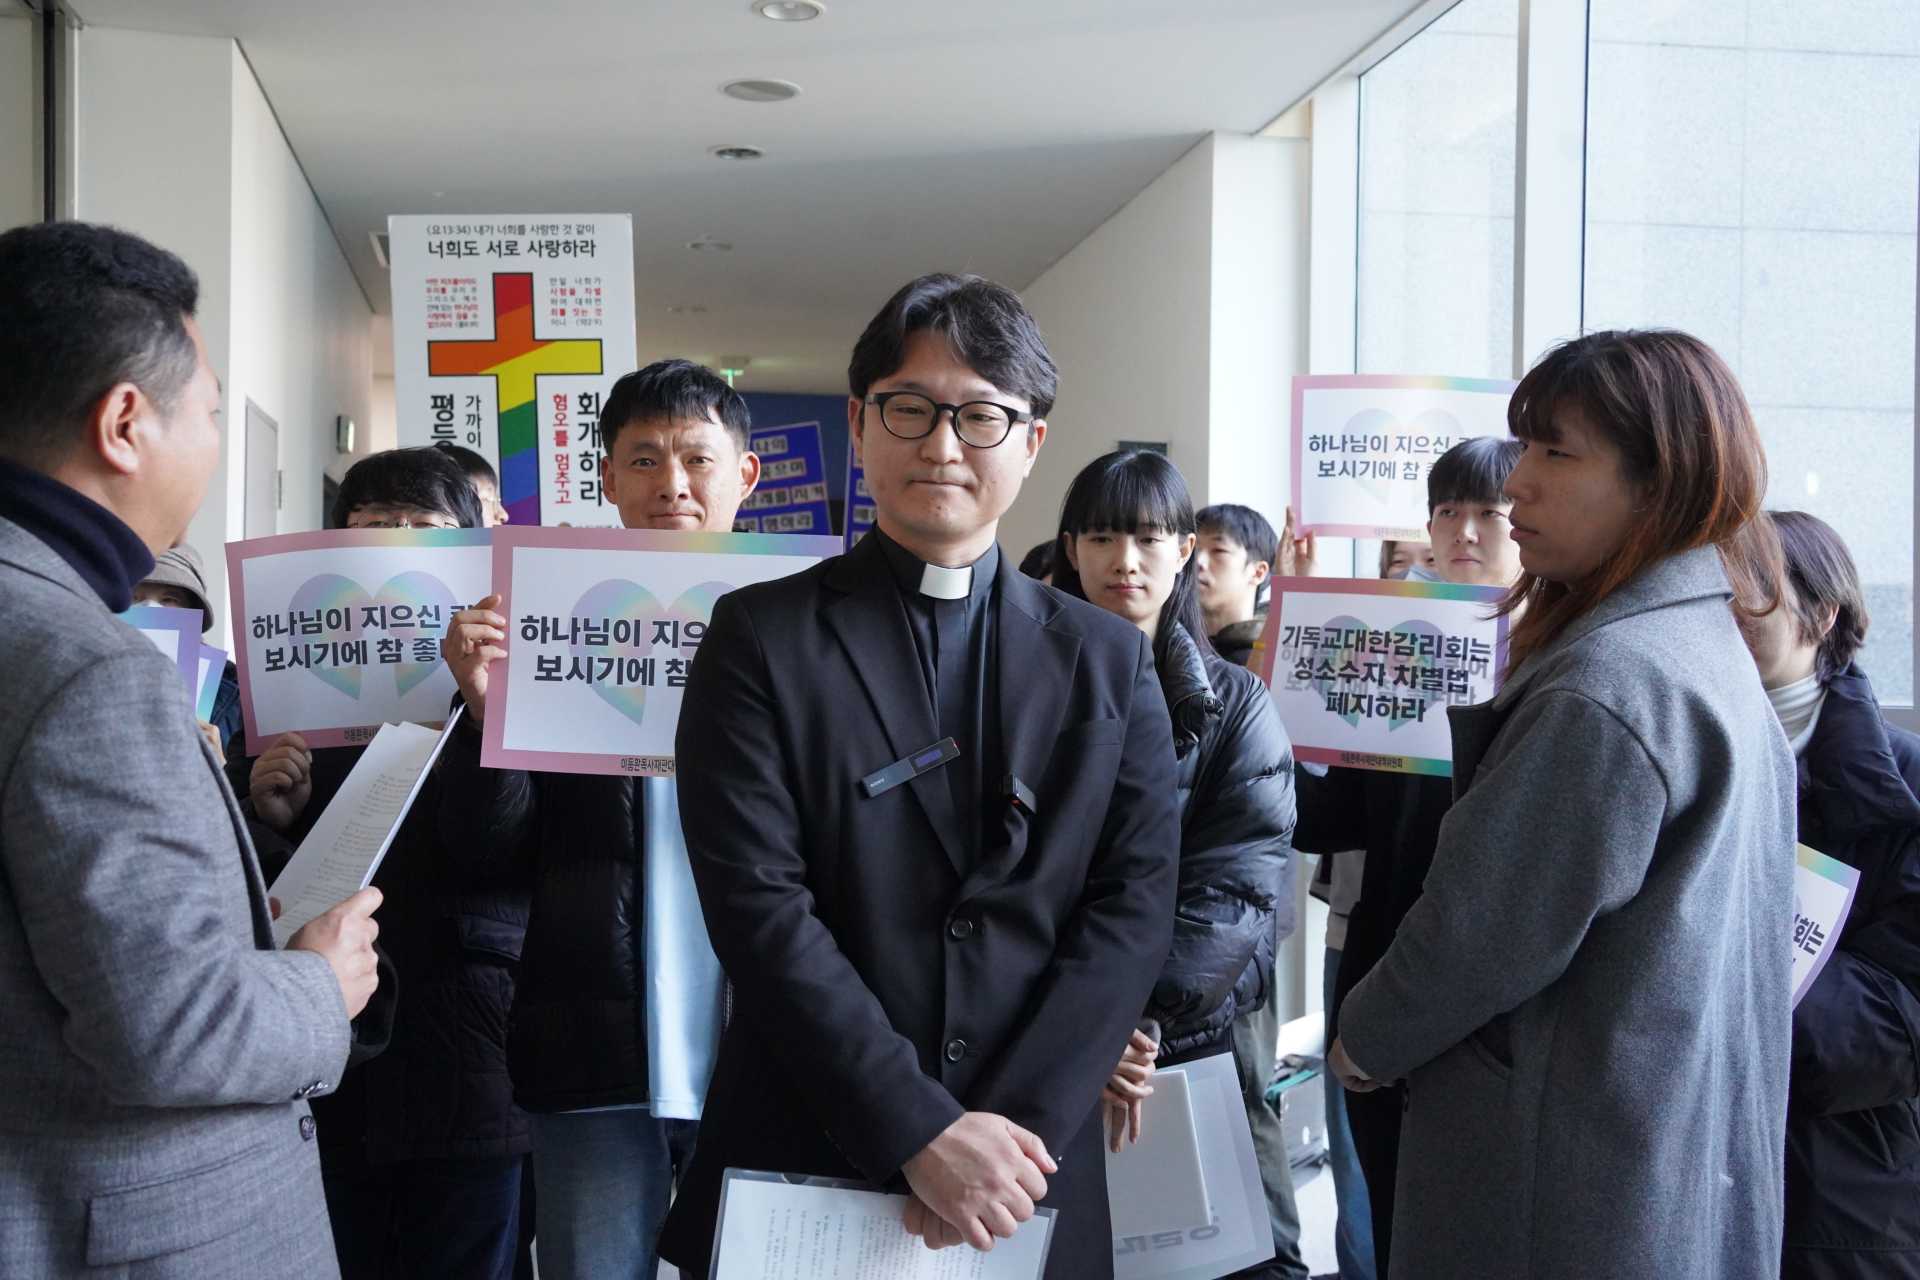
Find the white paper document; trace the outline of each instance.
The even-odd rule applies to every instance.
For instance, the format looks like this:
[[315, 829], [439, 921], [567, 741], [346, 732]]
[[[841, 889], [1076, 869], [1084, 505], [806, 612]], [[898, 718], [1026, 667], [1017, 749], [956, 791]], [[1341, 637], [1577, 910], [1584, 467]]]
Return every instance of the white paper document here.
[[446, 740], [460, 723], [462, 706], [439, 732], [413, 723], [382, 725], [268, 893], [281, 903], [281, 914], [274, 924], [275, 942], [282, 947], [300, 927], [369, 884]]
[[1201, 1228], [1114, 1236], [1114, 1280], [1214, 1280], [1275, 1256], [1272, 1227], [1249, 1123], [1231, 1053], [1183, 1064], [1202, 1167], [1209, 1173], [1206, 1185], [1213, 1220]]
[[1119, 1238], [1209, 1227], [1212, 1216], [1185, 1068], [1172, 1068], [1155, 1073], [1152, 1083], [1155, 1093], [1143, 1104], [1141, 1140], [1137, 1143], [1124, 1143], [1118, 1154], [1107, 1148], [1105, 1155], [1112, 1233]]
[[820, 1180], [796, 1183], [776, 1174], [727, 1170], [710, 1280], [1039, 1280], [1044, 1271], [1054, 1213], [1042, 1208], [1009, 1239], [997, 1240], [992, 1251], [981, 1253], [965, 1245], [934, 1251], [904, 1230], [906, 1197]]

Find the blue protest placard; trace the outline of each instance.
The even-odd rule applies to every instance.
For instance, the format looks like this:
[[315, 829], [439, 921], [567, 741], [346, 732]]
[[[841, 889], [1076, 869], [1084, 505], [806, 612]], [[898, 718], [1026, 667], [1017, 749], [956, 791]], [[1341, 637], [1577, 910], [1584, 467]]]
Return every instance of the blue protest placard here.
[[845, 548], [849, 550], [874, 526], [876, 515], [874, 503], [865, 481], [863, 468], [857, 462], [850, 442], [848, 461], [843, 538]]
[[821, 430], [817, 421], [752, 431], [749, 445], [761, 460], [761, 477], [757, 488], [742, 505], [737, 519], [747, 532], [828, 535], [832, 534]]

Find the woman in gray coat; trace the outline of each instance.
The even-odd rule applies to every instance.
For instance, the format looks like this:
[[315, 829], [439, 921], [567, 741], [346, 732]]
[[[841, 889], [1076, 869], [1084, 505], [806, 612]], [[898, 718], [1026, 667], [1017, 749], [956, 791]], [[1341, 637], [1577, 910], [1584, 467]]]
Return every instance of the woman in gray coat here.
[[1725, 364], [1700, 341], [1673, 332], [1599, 332], [1552, 351], [1516, 389], [1508, 418], [1526, 450], [1506, 486], [1525, 574], [1505, 607], [1518, 611], [1506, 683], [1492, 703], [1453, 712], [1455, 795], [1424, 890], [1385, 957], [1344, 1003], [1331, 1065], [1351, 1089], [1405, 1078], [1409, 1095], [1399, 1168], [1392, 1274], [1398, 1280], [1679, 1277], [1733, 1280], [1777, 1276], [1781, 1246], [1795, 795], [1793, 761], [1742, 642], [1729, 601], [1756, 602], [1763, 541], [1738, 536], [1762, 507], [1765, 457], [1742, 394]]

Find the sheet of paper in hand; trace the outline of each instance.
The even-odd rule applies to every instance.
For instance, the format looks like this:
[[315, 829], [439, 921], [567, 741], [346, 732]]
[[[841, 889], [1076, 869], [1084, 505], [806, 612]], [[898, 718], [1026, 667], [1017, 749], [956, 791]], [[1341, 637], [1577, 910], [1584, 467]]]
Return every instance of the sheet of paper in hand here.
[[302, 926], [370, 883], [447, 739], [460, 720], [458, 711], [439, 732], [415, 724], [383, 725], [361, 754], [339, 790], [268, 891], [280, 903], [281, 913], [274, 923], [275, 942], [281, 946]]
[[1292, 383], [1292, 499], [1298, 532], [1370, 538], [1425, 538], [1428, 515], [1426, 481], [1434, 462], [1454, 445], [1472, 437], [1508, 436], [1506, 406], [1517, 383], [1503, 380], [1379, 375], [1298, 375]]
[[1107, 1147], [1105, 1159], [1112, 1232], [1117, 1237], [1136, 1237], [1208, 1227], [1213, 1218], [1185, 1068], [1158, 1070], [1151, 1082], [1156, 1092], [1142, 1104], [1142, 1135], [1139, 1143], [1124, 1143], [1118, 1154]]
[[368, 743], [384, 723], [440, 724], [446, 720], [456, 685], [439, 652], [451, 615], [489, 594], [491, 569], [488, 531], [481, 529], [362, 529], [279, 536], [227, 544], [238, 673], [248, 752], [257, 755], [283, 733], [298, 732], [314, 747]]
[[201, 628], [205, 618], [200, 610], [153, 606], [135, 606], [117, 616], [145, 634], [162, 654], [176, 666], [190, 701], [197, 701]]
[[963, 1245], [934, 1251], [904, 1229], [906, 1197], [829, 1179], [792, 1179], [778, 1174], [727, 1169], [709, 1280], [1039, 1280], [1045, 1269], [1055, 1211], [1044, 1208], [986, 1254]]
[[1795, 916], [1793, 934], [1793, 1004], [1797, 1006], [1830, 958], [1854, 900], [1860, 876], [1857, 869], [1803, 845], [1796, 845], [1797, 861], [1795, 877]]
[[201, 721], [209, 721], [212, 716], [228, 654], [222, 649], [202, 643], [199, 647], [195, 699], [196, 713]]
[[[508, 623], [507, 656], [491, 667], [481, 761], [486, 767], [582, 773], [668, 776], [673, 773], [674, 736], [685, 687], [718, 598], [740, 587], [796, 574], [841, 551], [838, 538], [792, 534], [711, 534], [505, 526], [494, 531], [495, 582]], [[773, 660], [779, 661], [778, 637], [764, 637]]]
[[1208, 1171], [1207, 1189], [1212, 1221], [1199, 1228], [1114, 1236], [1114, 1280], [1215, 1280], [1276, 1256], [1269, 1213], [1236, 1068], [1230, 1052], [1184, 1065], [1202, 1167]]
[[1484, 702], [1495, 694], [1506, 659], [1507, 617], [1491, 615], [1503, 592], [1494, 588], [1411, 581], [1286, 578], [1275, 581], [1266, 629], [1257, 647], [1253, 665], [1270, 686], [1297, 759], [1311, 763], [1450, 776], [1452, 743], [1445, 708]]

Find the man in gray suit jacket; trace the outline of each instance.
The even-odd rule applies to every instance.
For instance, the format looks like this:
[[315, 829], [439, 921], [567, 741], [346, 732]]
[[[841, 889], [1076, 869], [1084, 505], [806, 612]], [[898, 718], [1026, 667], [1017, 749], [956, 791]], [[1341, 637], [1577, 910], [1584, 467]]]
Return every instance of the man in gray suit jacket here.
[[116, 619], [158, 552], [180, 540], [219, 459], [219, 387], [193, 319], [198, 283], [182, 261], [126, 233], [73, 223], [25, 227], [0, 235], [0, 634], [0, 1028], [0, 1273], [24, 1276], [335, 1277], [308, 1097], [336, 1085], [349, 1051], [350, 1023], [375, 988], [373, 889], [347, 900], [274, 950], [265, 887], [238, 808], [172, 666], [145, 636]]

